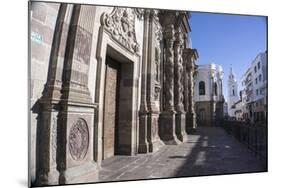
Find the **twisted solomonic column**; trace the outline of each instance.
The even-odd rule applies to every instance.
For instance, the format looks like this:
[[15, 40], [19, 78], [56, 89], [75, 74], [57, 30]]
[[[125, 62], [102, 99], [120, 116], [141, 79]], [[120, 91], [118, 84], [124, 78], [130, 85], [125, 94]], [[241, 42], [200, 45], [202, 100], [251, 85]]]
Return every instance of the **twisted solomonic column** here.
[[175, 100], [176, 120], [176, 134], [179, 140], [183, 142], [187, 141], [187, 137], [185, 128], [186, 126], [186, 121], [184, 107], [183, 102], [184, 98], [183, 94], [184, 90], [183, 85], [183, 62], [182, 55], [183, 51], [184, 43], [183, 33], [180, 27], [178, 26], [175, 33], [175, 39], [174, 50], [175, 54], [174, 61], [174, 68], [175, 72], [174, 76], [175, 80], [175, 86], [174, 90], [175, 96]]
[[165, 27], [164, 34], [166, 49], [166, 54], [165, 52], [166, 60], [164, 64], [165, 68], [164, 77], [165, 75], [164, 88], [164, 101], [165, 99], [164, 106], [164, 111], [167, 111], [174, 112], [174, 49], [173, 49], [175, 38], [174, 33], [175, 35], [174, 26], [173, 24], [170, 24]]
[[187, 100], [186, 104], [188, 104], [188, 106], [186, 106], [187, 112], [186, 116], [187, 118], [187, 123], [186, 128], [187, 132], [192, 130], [196, 128], [196, 116], [195, 112], [194, 95], [194, 76], [196, 67], [195, 62], [196, 59], [198, 59], [198, 54], [196, 49], [185, 48], [183, 52], [184, 61], [186, 69], [186, 75], [187, 73], [186, 79], [187, 77], [186, 83], [187, 81], [187, 91], [185, 92], [188, 96], [187, 95]]

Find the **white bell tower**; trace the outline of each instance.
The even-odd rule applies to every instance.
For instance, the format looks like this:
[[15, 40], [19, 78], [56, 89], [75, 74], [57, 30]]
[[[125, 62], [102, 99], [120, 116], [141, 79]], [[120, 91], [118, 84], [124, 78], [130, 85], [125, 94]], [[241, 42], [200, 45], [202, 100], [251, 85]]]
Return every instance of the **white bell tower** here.
[[231, 65], [230, 72], [228, 79], [228, 115], [231, 117], [235, 117], [233, 105], [239, 100], [238, 86], [237, 81], [233, 72], [232, 67]]

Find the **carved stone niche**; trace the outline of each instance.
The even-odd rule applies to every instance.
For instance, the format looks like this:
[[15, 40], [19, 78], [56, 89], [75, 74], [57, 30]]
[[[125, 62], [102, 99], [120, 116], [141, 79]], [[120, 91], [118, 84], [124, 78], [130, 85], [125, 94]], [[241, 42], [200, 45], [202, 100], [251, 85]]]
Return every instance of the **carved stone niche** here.
[[103, 13], [101, 17], [101, 24], [111, 35], [115, 40], [130, 51], [134, 53], [138, 53], [139, 51], [139, 45], [136, 39], [135, 24], [135, 17], [137, 17], [141, 18], [143, 14], [141, 13], [144, 11], [139, 10], [135, 10], [131, 8], [125, 8], [115, 7], [111, 13]]

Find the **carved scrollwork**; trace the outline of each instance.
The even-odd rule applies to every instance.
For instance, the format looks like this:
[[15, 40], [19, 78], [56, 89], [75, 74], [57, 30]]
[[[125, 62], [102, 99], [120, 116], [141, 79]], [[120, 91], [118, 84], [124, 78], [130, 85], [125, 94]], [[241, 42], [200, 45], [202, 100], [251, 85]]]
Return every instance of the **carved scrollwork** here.
[[144, 13], [144, 9], [138, 8], [134, 8], [134, 10], [133, 8], [134, 12], [136, 15], [138, 19], [143, 19]]
[[71, 155], [74, 160], [83, 160], [88, 150], [89, 142], [89, 132], [87, 124], [85, 120], [83, 119], [78, 119], [76, 123], [71, 127], [69, 135], [69, 151]]
[[101, 19], [101, 24], [106, 27], [104, 28], [107, 30], [111, 33], [112, 37], [122, 45], [130, 51], [134, 52], [135, 53], [139, 52], [139, 45], [136, 39], [135, 26], [135, 20], [136, 14], [134, 9], [126, 8], [115, 7], [111, 13], [110, 14], [104, 13], [102, 14]]

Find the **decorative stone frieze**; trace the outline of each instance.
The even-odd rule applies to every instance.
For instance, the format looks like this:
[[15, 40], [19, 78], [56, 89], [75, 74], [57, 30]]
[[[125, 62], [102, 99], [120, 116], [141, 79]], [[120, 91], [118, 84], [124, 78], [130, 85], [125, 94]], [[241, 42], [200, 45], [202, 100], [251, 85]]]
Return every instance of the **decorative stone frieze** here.
[[101, 17], [101, 24], [106, 27], [105, 28], [106, 30], [110, 32], [113, 38], [130, 51], [134, 52], [135, 53], [139, 52], [139, 43], [137, 42], [135, 28], [135, 22], [136, 12], [138, 16], [138, 17], [142, 17], [142, 12], [144, 11], [138, 10], [134, 10], [130, 8], [125, 8], [115, 7], [111, 13], [110, 14], [106, 13], [104, 13]]

